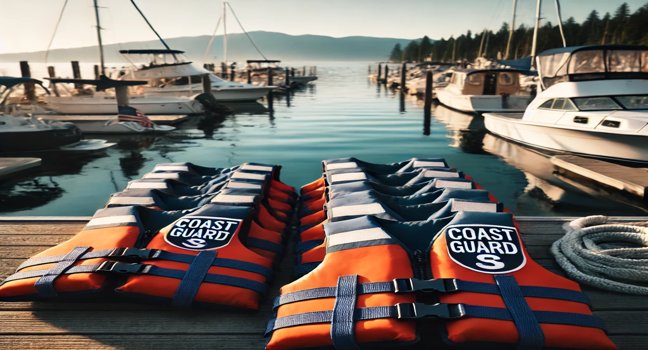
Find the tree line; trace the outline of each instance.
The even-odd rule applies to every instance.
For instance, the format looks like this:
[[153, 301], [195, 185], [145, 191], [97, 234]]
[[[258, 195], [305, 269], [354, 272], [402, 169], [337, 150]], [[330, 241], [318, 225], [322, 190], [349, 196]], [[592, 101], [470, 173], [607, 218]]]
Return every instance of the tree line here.
[[[514, 30], [509, 56], [505, 57], [506, 48], [509, 35], [509, 24], [504, 22], [498, 31], [487, 30], [481, 33], [474, 34], [470, 31], [457, 37], [443, 38], [433, 42], [427, 36], [412, 41], [403, 48], [400, 44], [395, 44], [388, 59], [393, 62], [430, 60], [437, 61], [451, 61], [466, 60], [471, 61], [480, 56], [489, 58], [506, 59], [514, 59], [528, 56], [531, 51], [533, 32], [534, 28], [522, 25]], [[607, 13], [603, 17], [594, 9], [582, 23], [577, 23], [572, 16], [562, 23], [568, 47], [589, 44], [621, 44], [648, 45], [648, 32], [645, 27], [648, 22], [648, 3], [631, 13], [627, 3], [622, 3], [613, 14]], [[547, 21], [538, 30], [537, 53], [547, 49], [559, 47], [563, 45], [558, 25]]]

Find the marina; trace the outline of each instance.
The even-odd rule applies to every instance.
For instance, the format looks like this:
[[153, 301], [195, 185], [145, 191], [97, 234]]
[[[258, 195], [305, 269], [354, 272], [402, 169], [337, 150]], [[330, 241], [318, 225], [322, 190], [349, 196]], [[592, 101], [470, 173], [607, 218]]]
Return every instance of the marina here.
[[[272, 4], [224, 1], [180, 4], [142, 0], [115, 2], [88, 0], [81, 5], [66, 1], [38, 5], [49, 17], [35, 20], [35, 30], [0, 43], [0, 349], [173, 349], [196, 348], [285, 350], [292, 349], [645, 349], [648, 342], [648, 279], [645, 274], [648, 233], [648, 48], [642, 28], [648, 19], [648, 3], [517, 1], [488, 4], [475, 0], [432, 4], [419, 0], [368, 8], [354, 2], [304, 3], [292, 0]], [[6, 9], [16, 16], [27, 13], [17, 1]]]

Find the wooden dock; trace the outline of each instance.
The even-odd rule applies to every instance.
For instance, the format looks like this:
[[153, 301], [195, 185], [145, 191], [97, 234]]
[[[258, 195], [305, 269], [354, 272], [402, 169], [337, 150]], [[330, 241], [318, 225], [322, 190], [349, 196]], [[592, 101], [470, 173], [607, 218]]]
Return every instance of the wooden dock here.
[[[116, 115], [62, 115], [46, 114], [37, 116], [45, 120], [64, 122], [85, 122], [108, 121], [114, 119]], [[154, 123], [162, 125], [176, 125], [188, 119], [191, 115], [146, 115]]]
[[[254, 313], [243, 313], [202, 310], [180, 311], [167, 306], [117, 302], [28, 302], [0, 303], [0, 349], [31, 349], [40, 348], [55, 349], [92, 348], [172, 349], [195, 348], [224, 349], [262, 349], [264, 345], [263, 331], [267, 321], [271, 316], [271, 300], [277, 293], [279, 287], [291, 280], [293, 256], [289, 254], [283, 260], [269, 297], [264, 303], [261, 311]], [[0, 278], [5, 278], [26, 258], [49, 247], [69, 238], [83, 227], [87, 218], [0, 218]], [[622, 349], [646, 349], [648, 342], [648, 304], [645, 297], [618, 294], [591, 289], [586, 289], [596, 315], [604, 321], [614, 342]], [[571, 218], [518, 217], [522, 233], [530, 254], [542, 265], [554, 271], [560, 271], [549, 252], [549, 245], [562, 235], [561, 225]], [[636, 218], [614, 218], [618, 221], [647, 221], [648, 217]]]
[[642, 199], [648, 204], [648, 168], [635, 168], [612, 163], [600, 160], [571, 155], [552, 156], [551, 161], [557, 169], [560, 174], [570, 177], [574, 177], [587, 180], [608, 188], [611, 188]]
[[2, 157], [0, 160], [0, 178], [4, 178], [13, 175], [18, 172], [19, 172], [35, 167], [40, 166], [41, 162], [40, 158], [11, 157]]

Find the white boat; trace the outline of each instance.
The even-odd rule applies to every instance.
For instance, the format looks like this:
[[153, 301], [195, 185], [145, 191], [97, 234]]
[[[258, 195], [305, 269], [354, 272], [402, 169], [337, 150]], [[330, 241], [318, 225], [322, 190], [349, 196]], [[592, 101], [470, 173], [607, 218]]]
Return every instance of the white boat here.
[[648, 46], [596, 45], [592, 46], [570, 47], [548, 50], [538, 56], [539, 88], [540, 92], [524, 113], [493, 113], [484, 115], [486, 128], [495, 135], [530, 146], [555, 152], [565, 152], [595, 157], [634, 162], [648, 162], [648, 64]]
[[230, 81], [222, 79], [211, 72], [188, 61], [183, 58], [183, 51], [162, 49], [145, 49], [141, 50], [120, 50], [120, 52], [128, 58], [134, 55], [144, 55], [149, 56], [149, 63], [142, 65], [133, 64], [130, 68], [113, 69], [112, 78], [117, 79], [127, 79], [144, 80], [148, 82], [141, 90], [148, 95], [181, 96], [194, 98], [198, 94], [204, 93], [202, 78], [208, 74], [211, 84], [211, 93], [216, 101], [255, 101], [265, 96], [273, 87], [258, 86]]
[[[53, 112], [61, 114], [77, 114], [81, 115], [96, 114], [117, 114], [117, 104], [116, 97], [112, 93], [91, 91], [87, 94], [51, 95], [45, 96], [46, 108]], [[142, 96], [129, 96], [129, 105], [147, 114], [165, 115], [186, 114], [200, 114], [205, 112], [202, 104], [196, 100], [192, 99], [172, 96], [161, 96], [146, 95]]]
[[[12, 111], [12, 106], [6, 104], [14, 91], [14, 87], [21, 84], [36, 84], [41, 86], [45, 91], [49, 92], [39, 80], [29, 78], [9, 77], [0, 77], [0, 86], [2, 90], [0, 94], [0, 107], [4, 110], [0, 114], [0, 152], [44, 151], [49, 150], [84, 151], [97, 151], [112, 147], [115, 143], [108, 143], [104, 140], [82, 140], [82, 134], [78, 127], [71, 123], [52, 122], [44, 121], [21, 111]], [[26, 110], [38, 109], [38, 107], [31, 108], [27, 106]], [[25, 105], [20, 105], [24, 109]]]
[[453, 73], [449, 83], [446, 87], [436, 89], [436, 96], [439, 102], [450, 108], [464, 112], [471, 113], [496, 112], [522, 112], [533, 98], [520, 88], [520, 76], [527, 72], [514, 69], [456, 69]]

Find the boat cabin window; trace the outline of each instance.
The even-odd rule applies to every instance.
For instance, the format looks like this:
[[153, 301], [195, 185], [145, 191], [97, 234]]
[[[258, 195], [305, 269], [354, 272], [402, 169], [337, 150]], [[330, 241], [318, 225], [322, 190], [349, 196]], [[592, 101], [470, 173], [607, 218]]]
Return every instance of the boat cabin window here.
[[555, 99], [550, 99], [541, 104], [538, 108], [541, 109], [553, 110], [564, 111], [577, 111], [578, 109], [570, 99], [566, 98], [557, 98]]
[[481, 85], [483, 76], [482, 74], [471, 74], [467, 76], [466, 82], [471, 85], [476, 86]]
[[573, 98], [574, 103], [575, 103], [579, 110], [584, 111], [609, 110], [618, 110], [623, 109], [610, 97], [583, 97], [579, 98]]
[[641, 57], [643, 52], [634, 50], [610, 50], [607, 55], [608, 61], [607, 65], [610, 72], [641, 72], [643, 67], [641, 65]]
[[632, 96], [615, 96], [615, 98], [625, 109], [634, 110], [648, 110], [648, 95], [634, 95]]
[[512, 73], [506, 72], [500, 72], [498, 75], [498, 85], [499, 85], [507, 86], [514, 85], [515, 81], [515, 80]]

